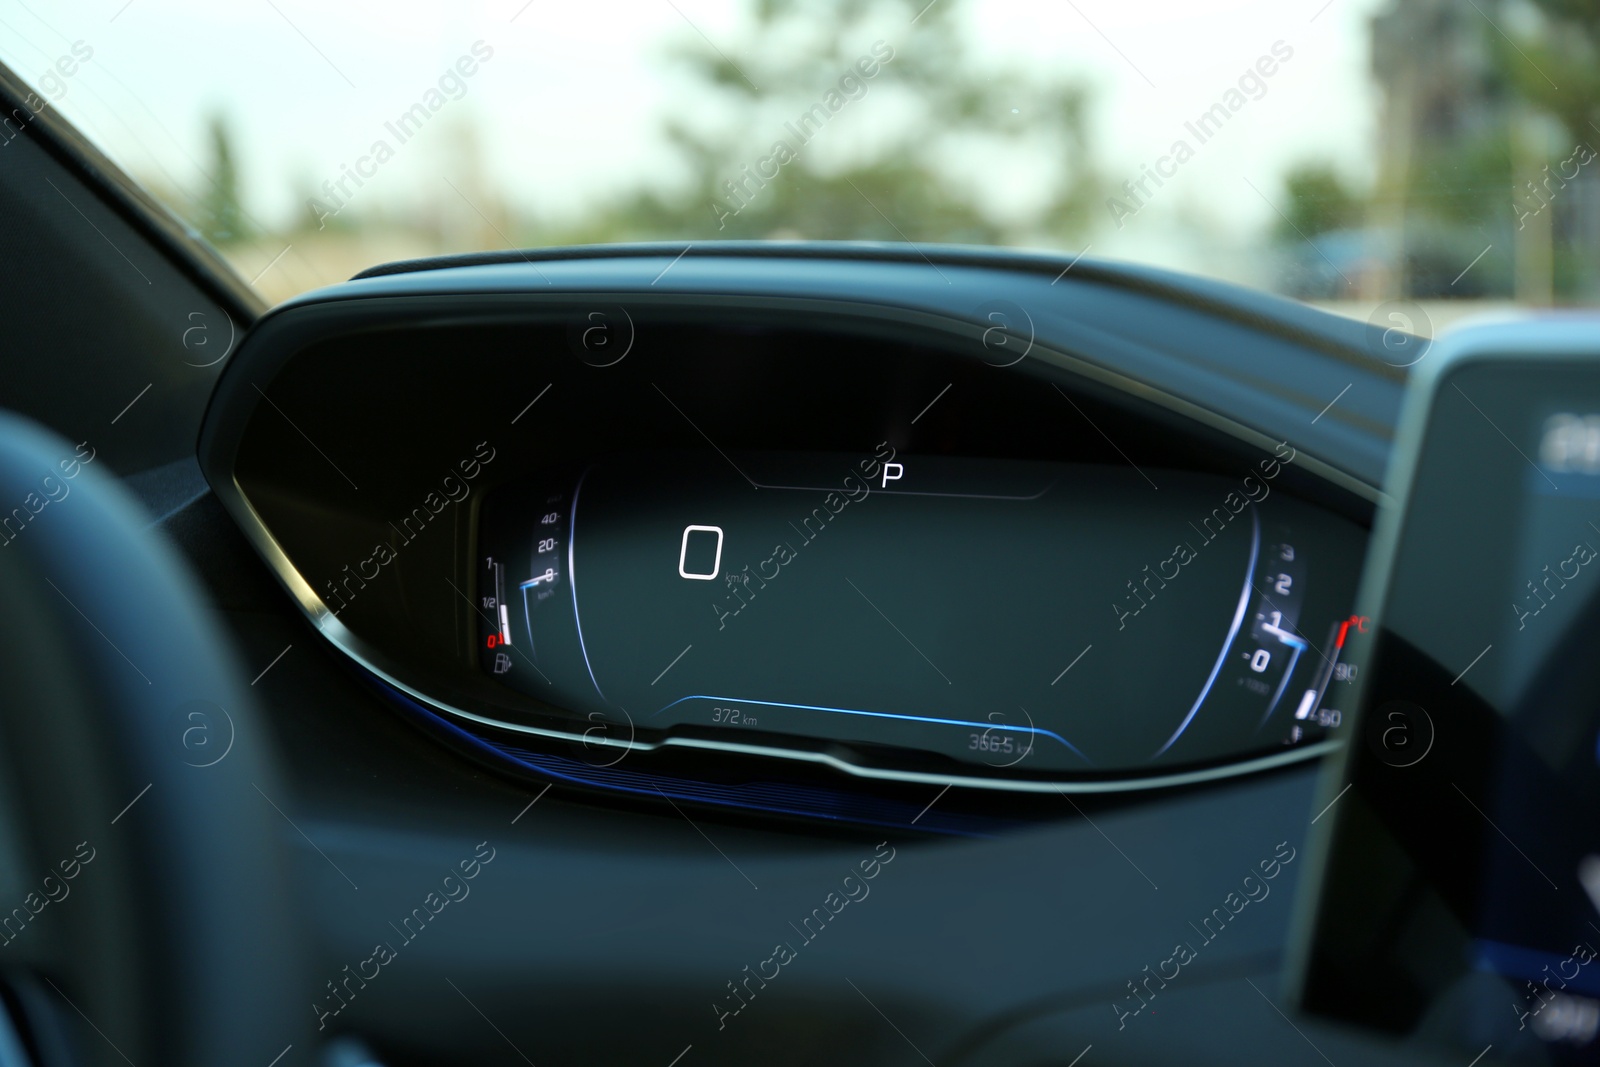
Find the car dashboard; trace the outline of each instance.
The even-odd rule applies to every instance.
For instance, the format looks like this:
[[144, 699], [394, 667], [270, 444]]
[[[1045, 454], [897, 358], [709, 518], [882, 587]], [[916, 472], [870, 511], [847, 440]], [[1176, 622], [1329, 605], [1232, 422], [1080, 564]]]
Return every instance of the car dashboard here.
[[[195, 559], [235, 634], [270, 669], [261, 676], [302, 801], [309, 908], [328, 987], [314, 1005], [322, 1031], [359, 1033], [394, 1063], [450, 1062], [467, 1039], [478, 1062], [518, 1062], [508, 1044], [558, 1058], [800, 1062], [1066, 1063], [1091, 1043], [1113, 1063], [1157, 1056], [1200, 1017], [1259, 1022], [1263, 1063], [1304, 1047], [1275, 1004], [1320, 760], [1338, 747], [1368, 628], [1355, 595], [1407, 372], [1384, 359], [1382, 330], [1223, 285], [1113, 264], [972, 249], [730, 243], [486, 254], [390, 265], [269, 311], [225, 365], [201, 434], [199, 462], [211, 490], [164, 522]], [[396, 919], [478, 840], [496, 853], [444, 934], [394, 942]], [[1226, 934], [1194, 941], [1194, 923], [1270, 866], [1274, 880]], [[370, 991], [337, 979], [370, 959], [375, 937], [418, 960]], [[1203, 948], [1193, 979], [1150, 1000], [1178, 937]], [[1232, 1057], [1229, 1028], [1210, 1025], [1192, 1049], [1202, 1061]], [[1319, 1045], [1368, 1052], [1363, 1037], [1334, 1034]]]

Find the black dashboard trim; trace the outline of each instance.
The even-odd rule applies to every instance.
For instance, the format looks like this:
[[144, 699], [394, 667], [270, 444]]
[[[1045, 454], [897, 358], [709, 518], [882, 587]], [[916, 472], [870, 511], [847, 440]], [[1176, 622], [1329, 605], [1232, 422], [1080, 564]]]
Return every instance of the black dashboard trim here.
[[636, 258], [642, 256], [837, 259], [890, 263], [922, 263], [1013, 270], [1062, 277], [1071, 269], [1082, 279], [1110, 285], [1205, 312], [1299, 344], [1395, 383], [1407, 381], [1407, 371], [1367, 355], [1381, 341], [1384, 330], [1370, 324], [1338, 323], [1351, 338], [1347, 344], [1331, 338], [1324, 322], [1320, 331], [1304, 320], [1321, 314], [1286, 300], [1238, 286], [1135, 265], [1052, 253], [988, 249], [958, 245], [908, 245], [845, 241], [793, 242], [767, 241], [645, 242], [610, 245], [484, 251], [398, 261], [371, 267], [352, 276], [358, 280], [469, 267], [582, 259]]
[[[412, 309], [435, 307], [452, 321], [467, 321], [475, 312], [513, 313], [530, 307], [555, 308], [578, 303], [613, 303], [621, 300], [639, 306], [794, 312], [896, 326], [912, 326], [979, 340], [984, 328], [966, 319], [878, 303], [811, 298], [710, 294], [645, 294], [623, 290], [573, 290], [553, 293], [527, 292], [424, 293], [402, 297]], [[1050, 365], [1214, 429], [1253, 447], [1269, 450], [1281, 442], [1257, 429], [1048, 342], [1036, 341], [1031, 351], [1052, 357]], [[292, 326], [299, 334], [318, 336], [322, 317], [364, 317], [364, 313], [392, 309], [396, 296], [333, 292], [327, 298], [272, 310], [251, 333], [250, 341]], [[240, 391], [233, 375], [225, 375], [219, 383], [201, 435], [201, 465], [209, 472], [230, 461], [242, 434], [244, 417], [253, 405], [248, 383]], [[1372, 505], [1385, 500], [1381, 488], [1300, 448], [1296, 462], [1311, 473]], [[258, 368], [274, 375], [295, 351], [286, 345], [278, 362]], [[225, 418], [235, 420], [235, 432], [224, 440], [217, 427]], [[375, 328], [386, 319], [373, 314], [370, 325]], [[364, 325], [344, 332], [359, 333]], [[284, 323], [292, 309], [293, 322]], [[226, 446], [227, 457], [216, 452]]]

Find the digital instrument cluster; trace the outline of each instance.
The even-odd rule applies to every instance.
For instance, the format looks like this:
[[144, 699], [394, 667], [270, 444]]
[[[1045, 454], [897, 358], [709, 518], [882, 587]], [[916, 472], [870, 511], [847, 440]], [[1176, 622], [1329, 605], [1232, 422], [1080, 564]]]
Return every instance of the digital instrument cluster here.
[[[962, 834], [1051, 815], [1014, 794], [1113, 794], [1227, 778], [1315, 758], [1336, 748], [1364, 622], [1353, 601], [1400, 374], [1364, 356], [1362, 328], [1159, 276], [1001, 253], [905, 250], [768, 244], [694, 249], [518, 254], [502, 262], [400, 264], [275, 310], [254, 327], [221, 379], [200, 445], [201, 464], [219, 500], [318, 632], [386, 706], [448, 746], [499, 771], [605, 794]], [[1299, 403], [1293, 382], [1359, 382], [1325, 417]], [[959, 787], [928, 812], [929, 788]], [[1562, 447], [1579, 457], [1588, 446], [1570, 431]]]
[[677, 742], [824, 749], [866, 766], [1037, 779], [1139, 775], [1321, 742], [1341, 720], [1336, 700], [1362, 537], [1274, 490], [1272, 478], [1295, 457], [1286, 445], [1242, 479], [1176, 471], [906, 454], [885, 442], [869, 453], [636, 453], [539, 475], [501, 487], [482, 506], [477, 555], [481, 667], [505, 686], [586, 719]]

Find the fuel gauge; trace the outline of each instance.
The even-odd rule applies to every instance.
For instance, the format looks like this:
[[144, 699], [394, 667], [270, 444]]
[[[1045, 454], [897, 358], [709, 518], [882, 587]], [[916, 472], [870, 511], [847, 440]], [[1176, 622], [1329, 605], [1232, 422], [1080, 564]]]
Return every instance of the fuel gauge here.
[[570, 536], [570, 492], [553, 486], [548, 492], [532, 494], [482, 532], [484, 549], [497, 548], [496, 554], [480, 556], [480, 602], [483, 614], [479, 650], [484, 669], [497, 676], [511, 677], [531, 668], [531, 673], [538, 674], [540, 653], [548, 651], [539, 636], [550, 628], [541, 624], [541, 616], [553, 610], [564, 618], [555, 622], [558, 628], [567, 625], [562, 607], [549, 605], [566, 576], [565, 552]]

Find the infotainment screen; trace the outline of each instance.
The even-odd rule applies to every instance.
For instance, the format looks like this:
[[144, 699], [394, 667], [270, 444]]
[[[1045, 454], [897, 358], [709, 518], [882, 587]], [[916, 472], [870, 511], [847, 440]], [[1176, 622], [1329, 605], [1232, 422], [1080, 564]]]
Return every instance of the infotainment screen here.
[[1372, 614], [1373, 636], [1358, 682], [1356, 727], [1317, 804], [1322, 878], [1307, 906], [1297, 971], [1303, 1008], [1472, 1058], [1487, 1051], [1491, 1061], [1571, 1063], [1600, 1061], [1600, 472], [1600, 325], [1574, 321], [1481, 328], [1431, 353], [1402, 426], [1388, 488], [1394, 501], [1381, 515], [1357, 609]]

